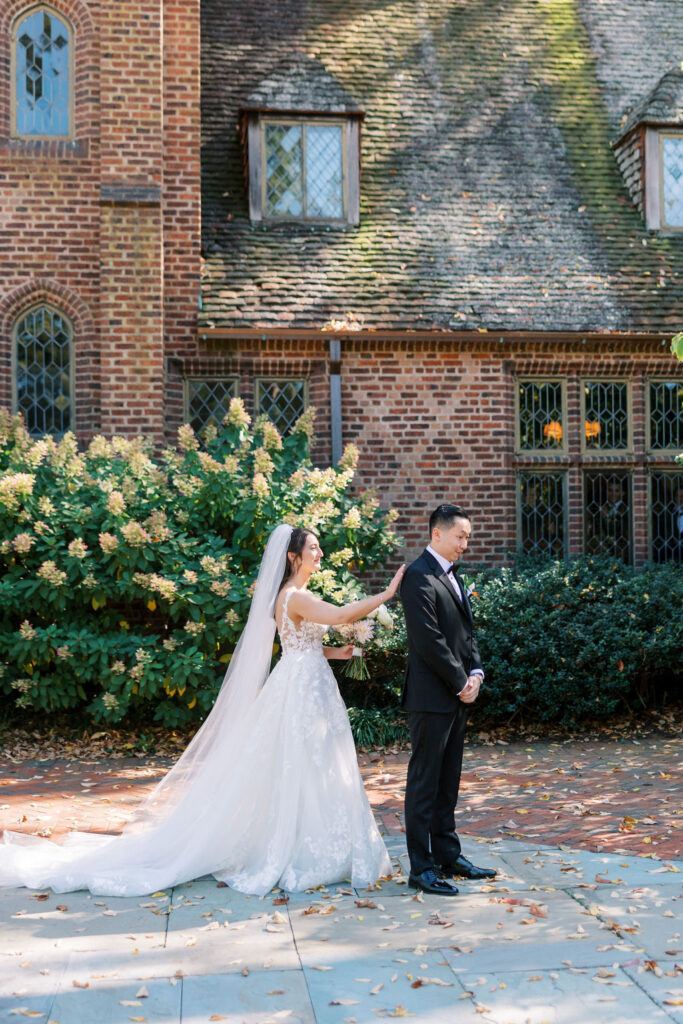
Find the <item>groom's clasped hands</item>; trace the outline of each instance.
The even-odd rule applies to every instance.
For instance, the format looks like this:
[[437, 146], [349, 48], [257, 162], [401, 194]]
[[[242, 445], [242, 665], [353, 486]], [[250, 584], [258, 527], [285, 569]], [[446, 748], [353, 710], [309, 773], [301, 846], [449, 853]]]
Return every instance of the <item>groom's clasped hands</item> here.
[[463, 703], [470, 704], [475, 701], [479, 693], [482, 677], [478, 675], [470, 675], [468, 678], [464, 688], [459, 692], [459, 698]]

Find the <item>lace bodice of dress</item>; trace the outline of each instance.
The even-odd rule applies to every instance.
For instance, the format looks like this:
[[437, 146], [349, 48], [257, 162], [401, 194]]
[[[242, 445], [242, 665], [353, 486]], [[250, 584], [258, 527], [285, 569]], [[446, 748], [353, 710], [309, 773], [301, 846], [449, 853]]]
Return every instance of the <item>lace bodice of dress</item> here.
[[322, 651], [322, 639], [327, 629], [325, 625], [304, 619], [297, 628], [288, 614], [288, 605], [292, 592], [292, 588], [286, 594], [282, 610], [282, 624], [279, 631], [283, 655], [294, 651], [299, 652], [311, 650]]

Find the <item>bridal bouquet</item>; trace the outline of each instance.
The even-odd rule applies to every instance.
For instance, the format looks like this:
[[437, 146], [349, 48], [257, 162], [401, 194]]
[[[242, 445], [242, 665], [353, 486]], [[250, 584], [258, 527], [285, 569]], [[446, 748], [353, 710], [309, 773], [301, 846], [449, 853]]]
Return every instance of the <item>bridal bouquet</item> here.
[[364, 656], [364, 649], [375, 637], [376, 626], [389, 631], [393, 628], [393, 618], [383, 603], [366, 618], [351, 624], [336, 627], [336, 632], [347, 642], [354, 642], [353, 656], [347, 661], [342, 671], [347, 676], [355, 680], [364, 680], [370, 678]]

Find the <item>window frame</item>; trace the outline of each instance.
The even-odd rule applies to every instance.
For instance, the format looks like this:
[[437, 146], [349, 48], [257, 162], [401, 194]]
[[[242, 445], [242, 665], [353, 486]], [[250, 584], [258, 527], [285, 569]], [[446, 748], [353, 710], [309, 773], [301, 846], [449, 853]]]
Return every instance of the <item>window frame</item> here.
[[[616, 376], [597, 376], [579, 377], [580, 397], [580, 407], [581, 455], [585, 457], [600, 459], [606, 456], [622, 456], [633, 455], [634, 451], [633, 408], [633, 382], [631, 378]], [[626, 385], [626, 405], [628, 434], [626, 447], [620, 448], [587, 448], [586, 429], [586, 402], [585, 385], [591, 383], [618, 383]]]
[[653, 514], [653, 499], [652, 492], [653, 478], [655, 474], [665, 475], [673, 477], [680, 477], [683, 481], [683, 468], [679, 468], [674, 465], [653, 465], [649, 467], [647, 474], [647, 548], [649, 560], [655, 564], [661, 565], [680, 564], [683, 568], [683, 561], [679, 563], [672, 559], [666, 559], [660, 562], [655, 562], [653, 547], [654, 538], [652, 526]]
[[69, 426], [63, 431], [48, 435], [44, 434], [36, 435], [29, 433], [31, 437], [39, 437], [48, 436], [61, 439], [68, 431], [75, 432], [77, 421], [77, 411], [75, 377], [75, 340], [76, 334], [72, 318], [57, 307], [54, 303], [47, 301], [38, 301], [22, 309], [14, 318], [11, 330], [11, 407], [13, 415], [25, 414], [18, 406], [18, 370], [17, 347], [17, 332], [20, 321], [35, 310], [45, 308], [60, 317], [69, 325], [70, 335], [69, 367], [70, 403], [71, 414]]
[[664, 194], [662, 150], [664, 137], [683, 137], [683, 129], [673, 125], [668, 127], [646, 126], [644, 144], [644, 207], [646, 227], [651, 231], [659, 231], [663, 233], [678, 233], [683, 231], [683, 226], [672, 226], [667, 224], [664, 217]]
[[676, 225], [669, 224], [666, 220], [665, 211], [664, 165], [663, 153], [664, 143], [667, 138], [675, 138], [683, 141], [683, 131], [677, 131], [674, 129], [660, 129], [658, 133], [659, 153], [658, 180], [659, 190], [659, 216], [661, 229], [668, 232], [679, 232], [683, 231], [683, 223]]
[[267, 414], [260, 409], [260, 384], [282, 384], [294, 382], [303, 383], [304, 403], [303, 414], [307, 411], [310, 406], [309, 395], [309, 378], [304, 376], [271, 375], [267, 376], [256, 376], [254, 379], [254, 409], [256, 417]]
[[[348, 142], [344, 128], [344, 120], [339, 118], [312, 118], [276, 117], [265, 116], [260, 119], [261, 143], [261, 206], [264, 220], [270, 223], [294, 222], [330, 224], [346, 223], [348, 218]], [[267, 161], [266, 131], [269, 125], [294, 126], [301, 126], [302, 164], [302, 207], [306, 210], [307, 181], [306, 176], [306, 140], [308, 126], [326, 126], [341, 127], [342, 203], [342, 216], [336, 218], [301, 215], [293, 216], [288, 215], [280, 216], [266, 213], [267, 191], [266, 167]]]
[[676, 383], [678, 387], [683, 388], [683, 379], [670, 376], [661, 376], [650, 376], [645, 379], [646, 388], [645, 403], [646, 425], [646, 450], [649, 455], [664, 456], [671, 454], [677, 454], [680, 450], [680, 446], [675, 446], [664, 448], [653, 448], [652, 444], [651, 397], [651, 389], [649, 385], [659, 383]]
[[240, 397], [240, 380], [238, 375], [220, 374], [205, 374], [193, 373], [183, 377], [183, 423], [191, 424], [189, 385], [191, 381], [212, 382], [219, 382], [229, 381], [234, 384], [234, 397]]
[[[50, 4], [40, 3], [23, 9], [13, 20], [10, 36], [10, 138], [33, 141], [48, 140], [73, 140], [75, 132], [75, 31], [72, 22], [64, 12]], [[19, 134], [17, 126], [17, 115], [18, 103], [16, 75], [17, 71], [17, 57], [18, 35], [20, 27], [27, 18], [41, 11], [46, 11], [58, 19], [67, 28], [69, 49], [68, 64], [68, 130], [66, 134], [62, 133], [40, 134], [35, 133]]]
[[[625, 565], [633, 566], [635, 559], [635, 528], [633, 500], [634, 494], [634, 475], [633, 466], [625, 466], [611, 464], [603, 465], [593, 465], [584, 463], [581, 468], [581, 507], [582, 529], [582, 550], [584, 555], [588, 557], [597, 557], [598, 553], [588, 551], [587, 544], [586, 493], [587, 493], [586, 482], [588, 476], [600, 474], [608, 476], [619, 476], [628, 479], [628, 531], [627, 535], [628, 551], [628, 559], [623, 561]], [[617, 554], [608, 554], [608, 557], [620, 558]]]
[[[318, 225], [322, 228], [341, 228], [358, 225], [360, 220], [360, 115], [346, 113], [279, 111], [273, 109], [268, 111], [246, 110], [246, 138], [249, 203], [249, 216], [251, 221], [275, 226], [302, 225], [310, 229]], [[333, 124], [342, 126], [342, 197], [344, 212], [342, 218], [305, 217], [272, 217], [265, 214], [265, 189], [266, 185], [265, 164], [266, 157], [265, 136], [265, 123], [313, 125]]]
[[[543, 557], [567, 559], [569, 550], [569, 534], [568, 469], [564, 467], [543, 466], [538, 468], [534, 464], [526, 466], [517, 466], [515, 473], [516, 534], [518, 551], [530, 557]], [[562, 553], [554, 554], [547, 552], [525, 552], [523, 548], [522, 527], [522, 508], [520, 483], [522, 476], [544, 476], [547, 475], [561, 476], [562, 498], [562, 520], [563, 536]]]
[[[567, 454], [568, 450], [567, 421], [567, 378], [560, 376], [523, 375], [514, 377], [515, 417], [515, 454], [519, 456], [542, 456], [549, 457]], [[562, 445], [557, 447], [539, 448], [521, 448], [521, 430], [520, 415], [521, 411], [519, 386], [526, 383], [545, 383], [554, 384], [561, 383], [561, 415]]]

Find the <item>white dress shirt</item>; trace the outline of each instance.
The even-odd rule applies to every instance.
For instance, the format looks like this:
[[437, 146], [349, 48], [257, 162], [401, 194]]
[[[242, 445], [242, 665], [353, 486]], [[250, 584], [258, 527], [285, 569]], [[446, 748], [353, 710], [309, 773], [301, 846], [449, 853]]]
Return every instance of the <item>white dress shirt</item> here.
[[[437, 561], [446, 574], [446, 576], [453, 588], [457, 598], [464, 607], [465, 603], [461, 585], [454, 573], [450, 570], [451, 562], [446, 559], [437, 552], [429, 544], [426, 549], [429, 554]], [[483, 679], [485, 675], [484, 671], [480, 669], [473, 669], [470, 675], [478, 675]]]

